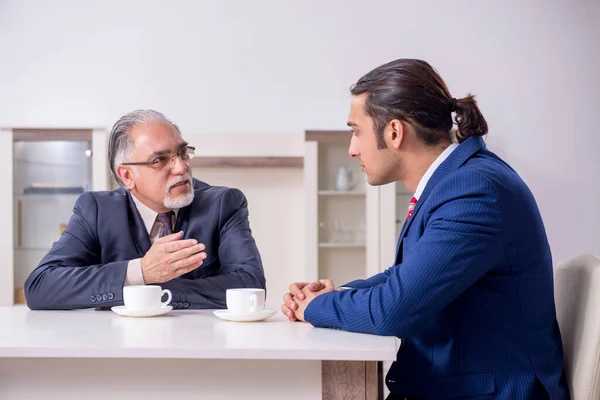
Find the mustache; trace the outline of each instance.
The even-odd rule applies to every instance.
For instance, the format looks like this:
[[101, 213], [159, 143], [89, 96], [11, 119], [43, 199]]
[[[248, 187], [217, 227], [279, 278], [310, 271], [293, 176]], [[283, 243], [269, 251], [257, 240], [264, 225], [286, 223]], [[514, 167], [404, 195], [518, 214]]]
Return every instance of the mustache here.
[[192, 179], [190, 174], [186, 173], [186, 174], [173, 178], [172, 180], [168, 182], [166, 189], [167, 193], [174, 185], [187, 181], [191, 187], [192, 182]]

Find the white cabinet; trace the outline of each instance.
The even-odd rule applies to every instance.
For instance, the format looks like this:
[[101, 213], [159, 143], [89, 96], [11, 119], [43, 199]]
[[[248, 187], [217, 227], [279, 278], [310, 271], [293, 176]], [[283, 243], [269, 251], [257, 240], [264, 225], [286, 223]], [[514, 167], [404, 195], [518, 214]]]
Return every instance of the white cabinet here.
[[6, 214], [12, 217], [13, 227], [2, 231], [0, 243], [0, 251], [4, 256], [3, 262], [0, 266], [0, 307], [24, 302], [23, 285], [26, 278], [58, 238], [72, 214], [73, 206], [76, 199], [83, 190], [105, 190], [108, 186], [108, 170], [106, 156], [107, 131], [99, 129], [0, 129], [0, 141], [6, 151], [2, 166], [6, 172], [0, 182], [0, 201]]
[[[378, 187], [368, 185], [365, 175], [360, 170], [359, 164], [348, 155], [348, 148], [351, 135], [349, 131], [307, 131], [305, 137], [304, 182], [306, 223], [305, 236], [306, 249], [305, 266], [305, 280], [310, 281], [317, 279], [332, 279], [338, 286], [355, 279], [363, 279], [382, 271], [393, 264], [398, 236], [406, 215], [406, 210], [412, 194], [408, 193], [401, 182]], [[348, 190], [336, 190], [336, 180], [340, 166], [348, 169], [353, 177], [354, 183]]]

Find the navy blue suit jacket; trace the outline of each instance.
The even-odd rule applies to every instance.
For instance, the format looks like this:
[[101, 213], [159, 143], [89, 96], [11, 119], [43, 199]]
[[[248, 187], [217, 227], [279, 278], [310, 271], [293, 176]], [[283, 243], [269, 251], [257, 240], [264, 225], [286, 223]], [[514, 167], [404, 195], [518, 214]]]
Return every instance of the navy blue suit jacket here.
[[402, 341], [397, 357], [386, 378], [386, 384], [392, 393], [429, 399], [451, 399], [467, 397], [471, 399], [568, 399], [569, 395], [564, 375], [562, 344], [555, 313], [551, 254], [543, 223], [534, 198], [526, 185], [512, 168], [485, 148], [483, 138], [469, 138], [457, 147], [433, 174], [399, 238], [396, 265], [371, 278], [345, 284], [353, 289], [323, 294], [314, 299], [305, 310], [305, 319], [316, 327], [331, 327], [357, 332], [400, 337]]
[[[123, 305], [122, 291], [129, 261], [144, 256], [151, 246], [148, 233], [129, 191], [121, 189], [109, 192], [86, 192], [79, 197], [74, 207], [74, 213], [60, 238], [25, 282], [25, 293], [28, 306], [33, 309], [75, 309]], [[247, 203], [241, 190], [212, 186], [194, 179], [194, 200], [190, 205], [179, 210], [174, 231], [184, 231], [184, 239], [193, 238], [206, 245], [207, 257], [199, 268], [168, 282], [159, 285], [172, 291], [172, 304], [175, 308], [225, 308], [225, 289], [242, 287], [265, 288], [265, 279], [261, 259], [249, 227]]]

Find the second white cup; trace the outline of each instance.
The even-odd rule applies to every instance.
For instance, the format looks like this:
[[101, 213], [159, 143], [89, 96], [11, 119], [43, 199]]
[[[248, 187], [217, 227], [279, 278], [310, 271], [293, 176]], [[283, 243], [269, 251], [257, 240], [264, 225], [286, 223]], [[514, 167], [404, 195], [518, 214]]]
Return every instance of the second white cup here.
[[265, 290], [256, 288], [240, 288], [238, 289], [228, 289], [226, 292], [226, 298], [227, 310], [231, 313], [237, 315], [246, 315], [258, 313], [264, 309], [265, 301]]

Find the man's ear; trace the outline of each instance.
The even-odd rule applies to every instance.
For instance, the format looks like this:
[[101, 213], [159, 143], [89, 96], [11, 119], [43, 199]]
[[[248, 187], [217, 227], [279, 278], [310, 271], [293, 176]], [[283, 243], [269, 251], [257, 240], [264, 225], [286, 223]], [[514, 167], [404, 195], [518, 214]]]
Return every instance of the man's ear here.
[[116, 169], [117, 174], [127, 188], [131, 190], [131, 189], [135, 187], [134, 174], [134, 172], [131, 167], [126, 166], [122, 165], [118, 165]]
[[399, 149], [403, 142], [405, 138], [406, 131], [406, 127], [403, 122], [397, 119], [393, 119], [395, 120], [390, 121], [386, 127], [386, 130], [388, 130], [388, 134], [385, 136], [389, 137], [389, 141], [388, 145], [395, 149]]

